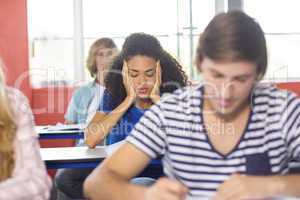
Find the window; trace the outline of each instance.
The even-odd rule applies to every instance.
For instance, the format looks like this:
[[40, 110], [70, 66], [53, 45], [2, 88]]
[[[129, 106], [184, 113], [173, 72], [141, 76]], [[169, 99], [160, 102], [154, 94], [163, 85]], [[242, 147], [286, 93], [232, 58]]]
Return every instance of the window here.
[[73, 78], [74, 69], [73, 68], [73, 0], [42, 0], [44, 1], [36, 0], [27, 0], [28, 12], [28, 18], [30, 58], [29, 60], [30, 64], [30, 68], [31, 82], [33, 87], [38, 87], [45, 86], [50, 83], [69, 83]]
[[[82, 0], [46, 0], [42, 1], [38, 0], [28, 0], [28, 14], [30, 57], [30, 68], [31, 80], [33, 87], [37, 87], [46, 86], [50, 83], [61, 84], [70, 84], [76, 82], [75, 77], [81, 72], [75, 71], [75, 66], [84, 67], [90, 45], [97, 39], [101, 37], [109, 37], [113, 38], [119, 48], [121, 48], [125, 38], [130, 34], [134, 32], [143, 32], [151, 34], [157, 37], [161, 42], [163, 47], [168, 51], [182, 63], [185, 70], [191, 79], [197, 79], [197, 74], [194, 65], [194, 53], [197, 46], [199, 35], [215, 13], [215, 1], [209, 0], [167, 0], [163, 1], [159, 0], [129, 0], [125, 1], [115, 0], [90, 0], [86, 1]], [[78, 42], [74, 35], [74, 23], [74, 5], [82, 5], [83, 19], [83, 30], [84, 61], [76, 60], [74, 54], [74, 40]], [[91, 80], [89, 73], [85, 70], [85, 80]]]
[[253, 17], [259, 22], [265, 33], [268, 47], [269, 61], [268, 70], [266, 75], [266, 79], [277, 80], [279, 81], [300, 80], [300, 69], [298, 60], [300, 49], [300, 20], [295, 20], [300, 18], [299, 8], [300, 2], [296, 0], [280, 0], [276, 1], [270, 0], [244, 0], [244, 11]]
[[[215, 1], [209, 0], [203, 0], [199, 1], [197, 0], [192, 1], [180, 1], [179, 10], [179, 23], [180, 29], [179, 29], [181, 37], [179, 38], [181, 42], [180, 43], [180, 54], [178, 57], [186, 67], [186, 71], [189, 76], [190, 80], [199, 80], [200, 78], [195, 65], [195, 54], [200, 34], [204, 31], [204, 29], [212, 18], [214, 17], [215, 13]], [[190, 20], [190, 16], [192, 16], [192, 21]]]
[[[187, 0], [164, 0], [166, 1], [156, 0], [148, 1], [134, 0], [124, 1], [114, 0], [108, 1], [91, 0], [87, 1], [83, 1], [85, 49], [85, 57], [92, 42], [98, 38], [103, 36], [112, 37], [116, 42], [120, 49], [126, 36], [134, 32], [145, 32], [156, 36], [161, 42], [163, 47], [179, 60], [183, 64], [184, 69], [191, 78], [197, 78], [193, 64], [194, 54], [198, 41], [199, 35], [213, 16], [215, 12], [215, 5], [214, 1], [210, 0], [193, 1]], [[190, 11], [192, 11], [192, 25], [190, 19]], [[192, 10], [190, 10], [190, 2], [192, 2]], [[117, 15], [122, 17], [116, 17]]]

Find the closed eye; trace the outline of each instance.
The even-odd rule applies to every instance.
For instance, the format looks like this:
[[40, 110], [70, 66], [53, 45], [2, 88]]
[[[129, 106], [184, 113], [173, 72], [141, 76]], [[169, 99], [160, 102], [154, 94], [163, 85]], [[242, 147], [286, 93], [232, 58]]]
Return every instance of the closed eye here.
[[247, 78], [249, 77], [238, 77], [234, 79], [239, 82], [243, 82], [247, 81]]
[[151, 71], [147, 71], [146, 70], [145, 75], [149, 77], [153, 77], [155, 73], [155, 71], [153, 70], [149, 70]]
[[129, 72], [129, 76], [133, 77], [134, 78], [138, 76], [139, 75], [139, 71], [134, 69], [130, 69]]
[[212, 76], [215, 78], [222, 78], [225, 77], [221, 74], [217, 73], [213, 73]]
[[137, 77], [138, 75], [138, 73], [136, 72], [129, 72], [129, 75], [133, 78]]

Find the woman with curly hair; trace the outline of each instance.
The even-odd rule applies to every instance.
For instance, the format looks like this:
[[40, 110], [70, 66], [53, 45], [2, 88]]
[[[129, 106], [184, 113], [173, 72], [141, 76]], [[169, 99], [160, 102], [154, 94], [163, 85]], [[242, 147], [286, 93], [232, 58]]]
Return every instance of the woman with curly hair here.
[[93, 149], [99, 143], [106, 138], [106, 143], [110, 144], [121, 141], [128, 135], [135, 124], [144, 113], [149, 108], [160, 100], [161, 95], [172, 92], [181, 87], [186, 86], [187, 82], [187, 77], [182, 69], [181, 65], [168, 53], [163, 49], [160, 43], [154, 36], [143, 33], [134, 33], [127, 37], [120, 53], [114, 60], [105, 80], [106, 91], [104, 95], [103, 104], [101, 111], [96, 113], [85, 132], [85, 139], [88, 146]]
[[[105, 80], [106, 91], [104, 95], [103, 104], [99, 112], [98, 111], [85, 131], [85, 139], [87, 144], [90, 148], [94, 148], [97, 144], [101, 142], [106, 138], [106, 144], [112, 144], [125, 139], [130, 133], [134, 126], [149, 108], [160, 100], [161, 96], [167, 93], [171, 93], [178, 88], [186, 86], [187, 82], [187, 77], [182, 69], [181, 65], [168, 53], [164, 50], [157, 39], [151, 35], [143, 33], [134, 33], [127, 37], [120, 53], [115, 59]], [[135, 178], [131, 181], [136, 184], [149, 186], [154, 183], [155, 179], [163, 175], [162, 168], [160, 160], [153, 160], [147, 168], [143, 172], [139, 174], [139, 178]]]

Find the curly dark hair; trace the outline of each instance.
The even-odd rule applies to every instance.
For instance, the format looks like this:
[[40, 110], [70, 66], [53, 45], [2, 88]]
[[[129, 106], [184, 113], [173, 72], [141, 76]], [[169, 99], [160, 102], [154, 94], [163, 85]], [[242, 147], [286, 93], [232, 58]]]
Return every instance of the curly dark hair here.
[[160, 60], [160, 63], [162, 71], [162, 83], [160, 89], [160, 94], [167, 93], [171, 93], [175, 90], [179, 88], [187, 85], [187, 77], [181, 66], [176, 59], [163, 49], [158, 39], [151, 35], [143, 33], [133, 33], [127, 37], [123, 45], [122, 49], [120, 53], [114, 60], [106, 77], [105, 81], [105, 85], [113, 100], [111, 103], [111, 107], [114, 108], [118, 106], [127, 96], [125, 88], [123, 84], [122, 70], [123, 64], [123, 60], [127, 61], [134, 56], [139, 55], [147, 56], [153, 58], [157, 61]]

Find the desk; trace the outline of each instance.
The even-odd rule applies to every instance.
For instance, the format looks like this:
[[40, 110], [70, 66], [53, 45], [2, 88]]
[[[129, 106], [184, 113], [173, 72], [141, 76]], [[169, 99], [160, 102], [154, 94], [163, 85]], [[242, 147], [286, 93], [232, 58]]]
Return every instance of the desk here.
[[59, 148], [41, 148], [40, 151], [42, 159], [45, 163], [48, 169], [71, 168], [95, 168], [103, 159], [107, 157], [107, 154], [105, 150], [105, 147], [97, 147], [94, 149], [90, 149], [87, 147], [61, 147]]
[[50, 131], [45, 128], [48, 126], [36, 126], [35, 129], [36, 131], [39, 135], [39, 139], [77, 139], [84, 138], [84, 131], [82, 130], [60, 130]]

